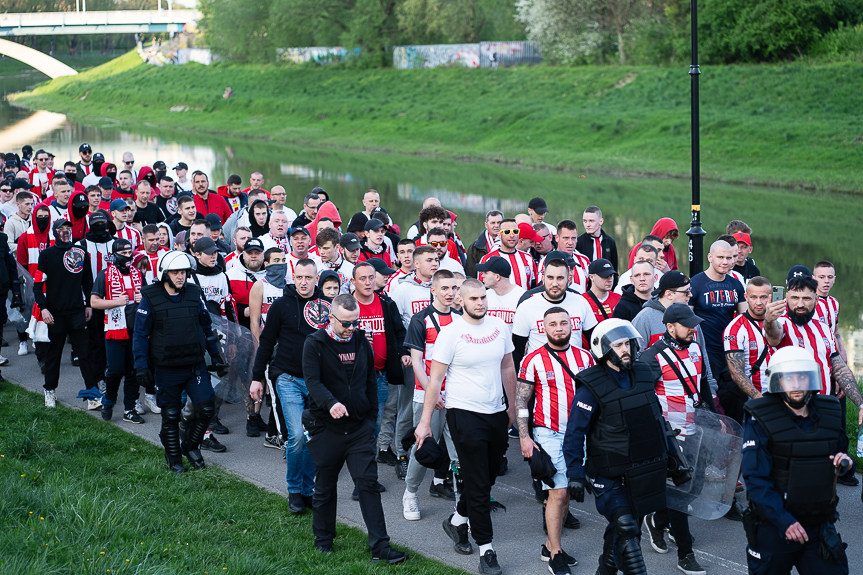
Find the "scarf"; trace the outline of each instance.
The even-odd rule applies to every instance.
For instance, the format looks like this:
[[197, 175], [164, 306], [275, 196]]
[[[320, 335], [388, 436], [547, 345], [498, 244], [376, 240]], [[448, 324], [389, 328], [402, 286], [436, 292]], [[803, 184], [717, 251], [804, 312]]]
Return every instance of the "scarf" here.
[[287, 263], [281, 263], [279, 264], [269, 264], [265, 269], [265, 278], [268, 283], [279, 289], [285, 289], [286, 283]]
[[351, 336], [347, 338], [342, 338], [335, 334], [334, 329], [331, 322], [326, 325], [325, 330], [328, 336], [335, 341], [341, 343], [345, 343], [350, 342], [353, 336], [353, 333], [351, 333]]
[[416, 272], [411, 272], [410, 276], [413, 281], [419, 285], [425, 288], [430, 288], [432, 284], [432, 281], [424, 282], [419, 279], [416, 275]]
[[[142, 289], [142, 277], [140, 271], [130, 266], [130, 273], [124, 276], [115, 265], [109, 265], [106, 269], [106, 299], [112, 300], [120, 297], [124, 294], [128, 296], [130, 304], [134, 301], [134, 296]], [[126, 320], [126, 306], [119, 306], [106, 310], [105, 316], [105, 338], [115, 340], [126, 340], [130, 338]]]

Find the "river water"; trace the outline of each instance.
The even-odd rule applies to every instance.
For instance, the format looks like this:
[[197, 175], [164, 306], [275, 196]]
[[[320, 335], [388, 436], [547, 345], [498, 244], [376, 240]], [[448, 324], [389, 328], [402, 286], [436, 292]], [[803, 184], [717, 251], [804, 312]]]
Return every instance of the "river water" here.
[[[84, 141], [118, 166], [124, 152], [132, 151], [138, 167], [162, 160], [171, 167], [180, 161], [208, 173], [213, 187], [223, 184], [230, 173], [240, 174], [246, 186], [251, 171], [264, 173], [266, 187], [279, 184], [287, 188], [288, 205], [299, 212], [304, 195], [315, 186], [323, 186], [339, 207], [344, 220], [360, 209], [363, 192], [372, 187], [380, 192], [382, 205], [405, 231], [415, 220], [424, 198], [434, 196], [458, 215], [458, 230], [466, 244], [474, 240], [482, 228], [484, 214], [495, 207], [508, 215], [526, 211], [526, 202], [533, 196], [544, 196], [550, 208], [549, 222], [571, 219], [580, 224], [583, 208], [594, 203], [603, 209], [604, 229], [617, 240], [623, 267], [630, 247], [647, 234], [658, 217], [674, 217], [682, 234], [675, 247], [687, 273], [685, 231], [689, 228], [690, 184], [686, 180], [631, 178], [529, 170], [495, 165], [290, 146], [142, 126], [108, 119], [84, 124], [57, 113], [24, 111], [2, 100], [0, 105], [0, 148], [11, 152], [28, 143], [56, 154], [58, 169], [66, 158], [78, 159], [77, 148]], [[840, 326], [853, 370], [863, 376], [863, 256], [855, 246], [863, 229], [863, 197], [803, 192], [782, 189], [702, 183], [702, 211], [706, 246], [722, 233], [728, 220], [741, 219], [753, 228], [754, 257], [763, 274], [776, 283], [784, 280], [788, 268], [796, 264], [812, 265], [823, 258], [836, 264], [837, 279], [833, 294], [841, 301]], [[32, 84], [23, 77], [17, 90]]]

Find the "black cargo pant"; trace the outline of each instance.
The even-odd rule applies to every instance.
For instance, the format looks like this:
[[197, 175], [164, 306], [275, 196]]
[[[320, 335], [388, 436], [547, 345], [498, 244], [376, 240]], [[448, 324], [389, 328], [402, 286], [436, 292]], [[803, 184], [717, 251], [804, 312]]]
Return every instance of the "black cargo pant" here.
[[60, 365], [67, 336], [70, 336], [73, 353], [80, 358], [79, 368], [87, 389], [96, 386], [98, 381], [92, 373], [87, 342], [86, 324], [83, 310], [67, 315], [53, 315], [54, 323], [48, 326], [48, 336], [50, 341], [47, 345], [44, 384], [46, 390], [57, 390], [59, 379]]

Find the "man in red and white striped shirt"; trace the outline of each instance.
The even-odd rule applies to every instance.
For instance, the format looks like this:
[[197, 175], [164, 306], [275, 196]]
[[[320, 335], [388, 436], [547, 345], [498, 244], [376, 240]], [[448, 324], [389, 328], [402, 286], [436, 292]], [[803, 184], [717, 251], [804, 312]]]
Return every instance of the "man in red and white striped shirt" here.
[[[544, 512], [547, 529], [547, 539], [541, 550], [544, 559], [547, 554], [549, 561], [563, 553], [560, 540], [564, 521], [568, 512], [569, 498], [566, 462], [563, 453], [563, 441], [572, 402], [575, 395], [574, 375], [595, 363], [589, 352], [570, 345], [571, 325], [569, 312], [565, 308], [554, 306], [545, 311], [543, 322], [547, 343], [524, 358], [519, 369], [516, 398], [517, 420], [522, 456], [532, 457], [538, 444], [550, 457], [556, 471], [553, 479], [554, 487], [543, 482], [543, 489], [549, 493]], [[533, 416], [533, 439], [528, 435], [529, 402], [534, 393], [536, 397]]]
[[723, 332], [723, 343], [731, 379], [737, 384], [737, 388], [726, 388], [735, 390], [736, 400], [727, 401], [724, 397], [722, 403], [728, 416], [741, 420], [729, 413], [726, 406], [731, 405], [739, 406], [742, 417], [742, 407], [748, 399], [761, 397], [762, 384], [767, 382], [766, 370], [769, 359], [774, 350], [767, 344], [763, 331], [763, 326], [766, 310], [772, 296], [772, 287], [769, 280], [761, 276], [750, 278], [745, 291], [745, 298], [749, 306], [747, 311], [735, 317]]
[[[527, 290], [531, 289], [536, 283], [537, 274], [534, 259], [527, 253], [516, 250], [519, 237], [519, 229], [514, 219], [509, 218], [502, 221], [499, 237], [500, 243], [496, 248], [491, 250], [481, 259], [479, 263], [486, 263], [490, 257], [498, 256], [508, 260], [512, 269], [510, 277], [510, 282]], [[479, 275], [479, 281], [483, 281], [480, 273]]]
[[149, 265], [145, 275], [148, 285], [153, 283], [160, 255], [168, 251], [167, 248], [159, 244], [159, 228], [154, 224], [148, 224], [142, 228], [142, 244], [135, 249], [135, 251], [142, 252], [147, 256]]
[[839, 303], [837, 299], [829, 294], [836, 280], [835, 268], [831, 262], [823, 260], [816, 263], [813, 269], [813, 277], [818, 283], [818, 302], [816, 308], [816, 316], [821, 322], [826, 324], [833, 333], [837, 348], [843, 360], [847, 363], [847, 356], [838, 326]]

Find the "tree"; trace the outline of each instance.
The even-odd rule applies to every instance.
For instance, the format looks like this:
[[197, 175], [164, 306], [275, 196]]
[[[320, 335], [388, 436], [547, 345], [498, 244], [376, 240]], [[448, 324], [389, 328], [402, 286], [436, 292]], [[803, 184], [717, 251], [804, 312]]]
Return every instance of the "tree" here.
[[414, 42], [421, 43], [474, 43], [480, 41], [483, 31], [492, 26], [496, 16], [505, 8], [505, 3], [498, 0], [405, 0], [398, 9], [398, 18], [401, 31]]

